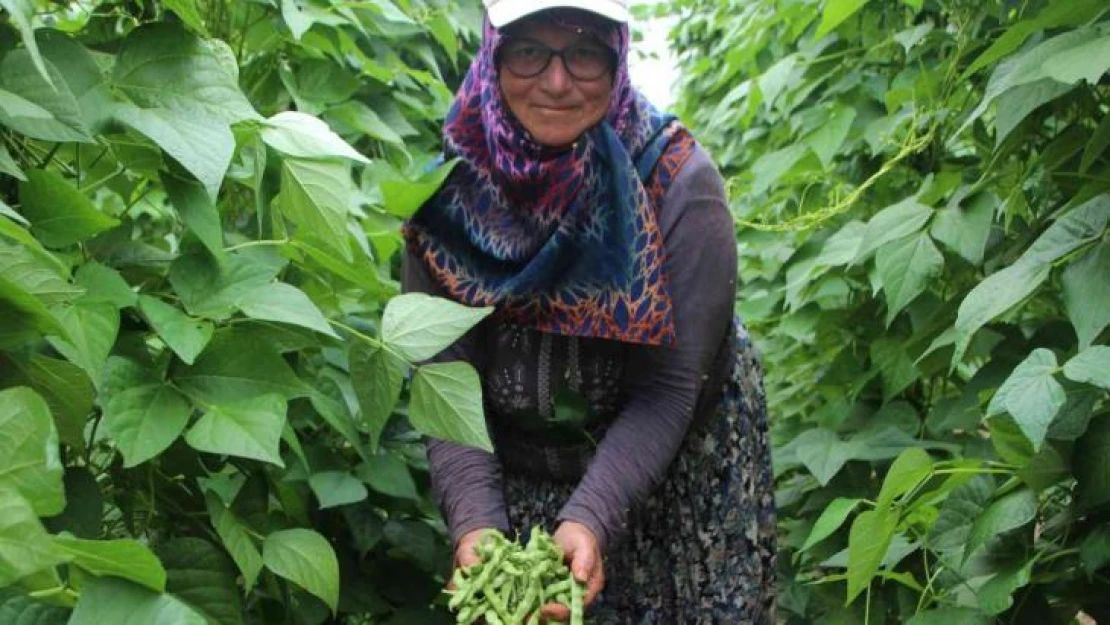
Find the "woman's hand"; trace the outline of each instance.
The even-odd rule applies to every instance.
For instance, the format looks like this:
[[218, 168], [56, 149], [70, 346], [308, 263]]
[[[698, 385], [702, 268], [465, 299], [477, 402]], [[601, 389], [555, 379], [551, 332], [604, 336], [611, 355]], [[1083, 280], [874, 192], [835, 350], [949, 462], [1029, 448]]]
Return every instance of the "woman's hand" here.
[[[590, 606], [604, 586], [604, 574], [601, 550], [596, 536], [583, 524], [567, 520], [561, 524], [552, 537], [555, 543], [561, 548], [573, 576], [578, 581], [586, 584], [583, 606]], [[560, 622], [569, 620], [570, 613], [569, 607], [556, 603], [549, 603], [543, 607], [541, 614], [547, 620]]]
[[[476, 547], [480, 544], [482, 539], [487, 533], [494, 532], [498, 532], [498, 530], [490, 528], [479, 528], [466, 533], [459, 540], [455, 550], [454, 569], [463, 569], [481, 562], [481, 558], [476, 551]], [[453, 581], [449, 581], [447, 588], [451, 590], [454, 586]]]

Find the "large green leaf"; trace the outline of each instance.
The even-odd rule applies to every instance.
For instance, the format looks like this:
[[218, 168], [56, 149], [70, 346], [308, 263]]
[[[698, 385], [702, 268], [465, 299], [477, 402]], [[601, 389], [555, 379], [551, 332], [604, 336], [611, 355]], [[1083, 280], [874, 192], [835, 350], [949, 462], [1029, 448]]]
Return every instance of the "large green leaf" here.
[[284, 265], [284, 260], [238, 254], [227, 255], [222, 262], [201, 252], [182, 255], [174, 260], [170, 268], [169, 278], [176, 294], [190, 315], [221, 320], [229, 316], [237, 309], [238, 303], [248, 292], [272, 282]]
[[285, 398], [279, 395], [263, 395], [236, 402], [209, 406], [203, 416], [187, 431], [186, 440], [193, 448], [206, 452], [255, 459], [283, 466], [279, 449], [282, 432], [285, 426], [287, 406]]
[[36, 30], [36, 38], [44, 58], [49, 61], [61, 76], [75, 98], [86, 128], [93, 133], [103, 132], [113, 103], [113, 97], [107, 86], [104, 71], [90, 52], [70, 34], [57, 30], [43, 29]]
[[66, 498], [66, 507], [62, 514], [43, 520], [46, 528], [53, 533], [67, 532], [80, 538], [95, 539], [101, 537], [104, 500], [95, 476], [89, 469], [84, 467], [68, 467], [65, 472], [64, 483]]
[[152, 327], [181, 360], [188, 364], [193, 364], [198, 356], [205, 348], [213, 335], [214, 327], [210, 321], [192, 319], [175, 307], [156, 298], [144, 295], [139, 298], [140, 309]]
[[187, 26], [201, 36], [209, 36], [204, 21], [204, 19], [199, 10], [195, 0], [164, 0], [163, 3], [166, 8], [174, 12], [182, 21]]
[[64, 556], [56, 550], [31, 505], [19, 492], [0, 483], [0, 588], [6, 587], [23, 578], [55, 566], [64, 560]]
[[1061, 97], [1075, 88], [1071, 83], [1063, 83], [1051, 78], [1045, 78], [1040, 80], [1019, 86], [1004, 93], [998, 99], [996, 118], [996, 130], [995, 137], [996, 145], [1000, 145], [1021, 122], [1031, 113], [1043, 105]]
[[921, 377], [921, 373], [907, 352], [905, 342], [892, 337], [878, 339], [871, 345], [870, 352], [874, 369], [878, 369], [883, 385], [883, 395], [884, 401], [889, 401], [907, 388], [916, 380]]
[[814, 524], [810, 533], [800, 551], [805, 551], [827, 538], [839, 529], [851, 513], [861, 504], [861, 499], [854, 499], [838, 497], [828, 504]]
[[382, 432], [399, 399], [403, 384], [405, 364], [383, 347], [367, 345], [363, 342], [355, 342], [350, 349], [349, 358], [351, 379], [358, 401], [361, 412], [362, 421], [371, 439], [371, 447], [376, 449], [380, 442]]
[[281, 191], [279, 207], [283, 215], [299, 227], [337, 251], [347, 262], [352, 259], [347, 229], [349, 210], [352, 203], [352, 187], [348, 164], [342, 162], [324, 161], [313, 161], [291, 158], [285, 158], [282, 163]]
[[19, 31], [21, 38], [41, 77], [47, 81], [51, 78], [47, 71], [39, 50], [31, 22], [34, 16], [35, 8], [30, 0], [0, 0], [0, 4], [8, 13], [12, 21]]
[[383, 452], [372, 457], [359, 467], [357, 476], [371, 487], [376, 492], [394, 497], [415, 500], [419, 497], [416, 484], [405, 461], [393, 453]]
[[1054, 376], [1059, 369], [1055, 355], [1049, 350], [1041, 348], [1032, 352], [1011, 374], [994, 395], [988, 409], [988, 417], [1009, 411], [1035, 450], [1039, 449], [1054, 418], [1067, 399], [1065, 390]]
[[361, 481], [346, 472], [340, 471], [326, 471], [313, 474], [309, 479], [309, 486], [316, 497], [320, 508], [324, 509], [352, 504], [365, 500], [368, 496], [368, 491]]
[[215, 200], [234, 152], [235, 139], [227, 123], [199, 108], [140, 108], [129, 103], [119, 103], [114, 110], [114, 118], [149, 138], [179, 163], [203, 185], [209, 197]]
[[31, 387], [46, 400], [61, 442], [80, 450], [85, 449], [84, 428], [86, 420], [92, 411], [95, 391], [86, 373], [76, 365], [40, 354], [34, 354], [27, 360], [12, 359], [13, 369], [9, 372], [0, 372], [0, 385], [7, 386], [25, 385]]
[[47, 604], [23, 594], [13, 589], [0, 591], [0, 622], [12, 625], [66, 625], [71, 611], [62, 607]]
[[891, 242], [879, 249], [876, 255], [876, 265], [887, 300], [887, 311], [886, 322], [888, 327], [900, 311], [922, 293], [935, 277], [941, 273], [944, 264], [943, 257], [927, 233], [921, 232], [911, 238]]
[[1103, 329], [1110, 325], [1110, 306], [1103, 305], [1110, 300], [1110, 281], [1105, 280], [1105, 276], [1110, 275], [1110, 242], [1101, 242], [1092, 250], [1069, 266], [1062, 274], [1063, 297], [1069, 318], [1074, 326], [1079, 339], [1080, 348], [1085, 348], [1091, 345]]
[[1044, 233], [1040, 235], [1018, 261], [1042, 264], [1052, 263], [1088, 243], [1099, 240], [1104, 234], [1110, 217], [1110, 194], [1103, 194], [1072, 209], [1055, 221]]
[[1077, 442], [1073, 460], [1077, 482], [1075, 496], [1079, 509], [1084, 511], [1091, 510], [1110, 502], [1110, 415], [1103, 413], [1091, 422], [1086, 433]]
[[978, 284], [964, 299], [960, 305], [955, 323], [956, 345], [952, 362], [957, 363], [961, 361], [973, 335], [984, 325], [1015, 307], [1036, 291], [1047, 278], [1050, 272], [1050, 266], [1038, 263], [1020, 262], [992, 274]]
[[116, 578], [107, 577], [90, 580], [82, 589], [81, 596], [68, 625], [174, 625], [209, 625], [206, 618], [172, 595], [156, 593], [133, 583]]
[[59, 455], [57, 434], [46, 402], [33, 390], [23, 387], [0, 390], [0, 488], [11, 489], [27, 500], [37, 515], [46, 516], [60, 513], [64, 508], [63, 469]]
[[242, 600], [236, 582], [236, 573], [234, 565], [223, 552], [207, 540], [190, 537], [181, 537], [158, 545], [156, 552], [164, 565], [167, 576], [166, 590], [204, 616], [214, 625], [240, 625], [244, 624]]
[[223, 233], [220, 220], [220, 215], [216, 205], [209, 196], [204, 185], [169, 175], [163, 175], [161, 179], [170, 203], [174, 206], [186, 227], [199, 239], [214, 257], [220, 257], [223, 253]]
[[159, 455], [174, 442], [184, 429], [192, 412], [192, 407], [186, 398], [173, 386], [159, 381], [128, 388], [111, 397], [104, 409], [104, 426], [115, 441], [124, 458], [124, 466], [130, 467], [138, 465]]
[[815, 36], [819, 38], [824, 36], [833, 30], [842, 23], [858, 12], [867, 4], [869, 0], [830, 0], [825, 6], [822, 15], [822, 19]]
[[930, 545], [934, 548], [946, 551], [957, 550], [962, 553], [973, 524], [979, 519], [990, 502], [995, 486], [989, 475], [976, 475], [970, 481], [954, 490], [943, 503], [936, 521], [929, 531]]
[[55, 314], [62, 327], [66, 329], [67, 337], [63, 338], [55, 336], [49, 337], [50, 344], [71, 362], [84, 370], [95, 384], [99, 381], [102, 370], [116, 340], [120, 326], [120, 311], [112, 304], [79, 302]]
[[1023, 527], [1035, 519], [1039, 503], [1035, 492], [1029, 489], [1023, 489], [1004, 496], [991, 504], [974, 522], [968, 535], [964, 553], [965, 560], [991, 539], [1010, 531]]
[[61, 264], [24, 231], [12, 225], [15, 231], [26, 237], [27, 241], [10, 242], [0, 236], [0, 277], [26, 295], [31, 295], [39, 308], [64, 303], [73, 300], [83, 293], [83, 289], [70, 283], [67, 268]]
[[1065, 375], [1071, 380], [1082, 383], [1089, 383], [1110, 390], [1110, 347], [1101, 345], [1088, 348], [1067, 362], [1063, 369]]
[[468, 363], [455, 362], [426, 365], [418, 369], [414, 377], [409, 417], [414, 428], [427, 435], [472, 446], [492, 452], [493, 448], [487, 431], [483, 407], [481, 385], [477, 372]]
[[263, 566], [262, 556], [243, 523], [220, 499], [215, 493], [209, 492], [206, 497], [207, 510], [213, 526], [225, 547], [243, 576], [245, 589], [249, 590], [253, 587]]
[[126, 579], [159, 592], [165, 590], [166, 574], [160, 561], [146, 546], [132, 539], [123, 539], [99, 541], [55, 536], [53, 540], [55, 548], [73, 564], [96, 576], [112, 576]]
[[429, 359], [451, 345], [493, 311], [492, 307], [477, 308], [465, 306], [443, 298], [434, 297], [423, 293], [408, 293], [392, 298], [387, 306], [382, 321], [382, 339], [392, 349], [412, 363], [418, 363]]
[[27, 172], [28, 181], [20, 184], [19, 194], [24, 216], [32, 222], [32, 231], [45, 246], [60, 248], [84, 241], [95, 235], [118, 225], [119, 221], [98, 210], [85, 195], [76, 189], [70, 181], [55, 171], [35, 169]]
[[901, 453], [891, 466], [883, 482], [879, 496], [876, 502], [876, 507], [881, 509], [889, 507], [893, 503], [895, 498], [910, 492], [915, 489], [932, 474], [933, 462], [928, 453], [919, 448], [910, 448]]
[[920, 203], [914, 198], [909, 198], [884, 209], [878, 213], [867, 223], [860, 246], [856, 254], [855, 263], [865, 259], [881, 247], [893, 241], [907, 237], [921, 230], [935, 213], [931, 208]]
[[119, 272], [95, 261], [85, 263], [79, 268], [74, 276], [75, 282], [87, 291], [80, 300], [91, 303], [109, 303], [118, 308], [133, 306], [137, 303], [137, 295]]
[[404, 145], [404, 140], [395, 128], [382, 119], [375, 111], [365, 104], [356, 100], [350, 100], [328, 110], [324, 115], [329, 119], [346, 126], [353, 130], [385, 142], [400, 145]]
[[292, 324], [307, 328], [337, 339], [340, 338], [330, 326], [325, 316], [303, 291], [286, 283], [276, 282], [257, 287], [244, 294], [238, 305], [244, 314], [255, 319]]
[[344, 158], [369, 164], [370, 160], [358, 152], [328, 127], [327, 123], [313, 116], [295, 111], [284, 111], [273, 116], [265, 121], [261, 135], [262, 139], [271, 147], [290, 156], [304, 158]]
[[307, 395], [310, 389], [299, 379], [278, 352], [269, 345], [253, 341], [241, 341], [236, 331], [219, 331], [193, 366], [175, 368], [172, 376], [177, 385], [188, 394], [207, 404], [215, 405], [233, 403], [272, 394], [291, 399]]
[[1067, 49], [1057, 51], [1043, 61], [1042, 67], [1044, 72], [1055, 80], [1068, 84], [1076, 83], [1083, 80], [1092, 85], [1097, 85], [1100, 79], [1110, 68], [1110, 30], [1102, 29], [1101, 35], [1094, 39]]
[[29, 51], [24, 49], [8, 52], [0, 63], [0, 87], [3, 91], [3, 96], [0, 100], [0, 122], [18, 132], [36, 139], [59, 142], [88, 142], [92, 140], [84, 123], [76, 98], [59, 72], [50, 61], [42, 60], [49, 76], [49, 82], [36, 68], [37, 63]]
[[144, 25], [132, 31], [124, 40], [112, 72], [112, 82], [138, 106], [147, 109], [169, 109], [198, 116], [202, 114], [225, 124], [260, 118], [239, 87], [233, 64], [229, 67], [221, 57], [225, 51], [220, 49], [222, 42], [201, 39], [174, 24], [163, 22]]
[[338, 608], [339, 590], [339, 570], [338, 563], [334, 550], [325, 538], [312, 530], [302, 529], [291, 529], [273, 533], [266, 537], [263, 547], [263, 558], [266, 567], [277, 575], [287, 579], [324, 601], [334, 611]]
[[976, 267], [982, 264], [990, 234], [994, 215], [999, 202], [998, 198], [992, 194], [979, 194], [969, 202], [966, 208], [958, 205], [938, 211], [929, 231], [933, 237]]
[[850, 604], [870, 583], [885, 558], [897, 527], [898, 515], [886, 507], [864, 512], [857, 516], [850, 528], [847, 594], [847, 600]]
[[981, 609], [992, 615], [999, 615], [1013, 607], [1014, 600], [1013, 596], [1014, 592], [1029, 584], [1032, 570], [1035, 560], [1024, 563], [1013, 563], [1008, 565], [985, 583], [979, 590], [977, 598]]
[[1093, 576], [1095, 572], [1110, 563], [1110, 526], [1101, 526], [1093, 529], [1082, 542], [1080, 549], [1080, 558], [1084, 569], [1089, 576]]
[[400, 181], [384, 180], [380, 186], [385, 210], [394, 216], [404, 219], [411, 217], [442, 185], [459, 161], [455, 159], [442, 164], [414, 181]]

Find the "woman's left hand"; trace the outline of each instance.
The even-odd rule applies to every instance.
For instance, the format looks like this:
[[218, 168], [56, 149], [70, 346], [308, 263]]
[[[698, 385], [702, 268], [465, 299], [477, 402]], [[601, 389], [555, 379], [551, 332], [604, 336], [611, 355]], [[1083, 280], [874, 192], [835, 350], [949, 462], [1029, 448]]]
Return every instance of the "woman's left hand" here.
[[[598, 540], [594, 533], [583, 524], [571, 521], [564, 521], [558, 528], [552, 537], [554, 541], [562, 550], [571, 572], [575, 579], [586, 584], [583, 602], [584, 606], [590, 605], [604, 586], [604, 574], [602, 556]], [[542, 608], [542, 616], [549, 621], [564, 622], [569, 620], [570, 614], [569, 606], [556, 603], [549, 603]]]

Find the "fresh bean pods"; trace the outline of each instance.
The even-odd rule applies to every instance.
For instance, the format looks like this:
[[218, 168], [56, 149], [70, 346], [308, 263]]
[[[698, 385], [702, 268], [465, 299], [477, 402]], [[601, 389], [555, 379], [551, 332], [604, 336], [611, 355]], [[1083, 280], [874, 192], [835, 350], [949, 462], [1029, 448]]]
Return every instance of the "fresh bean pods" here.
[[457, 625], [468, 625], [484, 618], [487, 625], [531, 625], [540, 623], [539, 612], [543, 605], [551, 599], [567, 605], [571, 614], [570, 625], [584, 625], [583, 584], [576, 581], [563, 561], [563, 554], [547, 532], [536, 526], [531, 532], [526, 547], [495, 532], [484, 537], [475, 551], [482, 561], [473, 566], [455, 571], [452, 578], [454, 588], [447, 606], [455, 612]]

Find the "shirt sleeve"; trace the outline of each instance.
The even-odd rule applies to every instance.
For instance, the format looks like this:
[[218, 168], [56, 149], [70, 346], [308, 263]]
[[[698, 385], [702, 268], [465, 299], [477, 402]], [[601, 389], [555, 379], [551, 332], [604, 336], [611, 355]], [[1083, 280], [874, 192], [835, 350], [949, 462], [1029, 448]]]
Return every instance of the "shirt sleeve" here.
[[737, 267], [735, 229], [727, 203], [722, 179], [706, 153], [699, 149], [692, 156], [667, 191], [659, 215], [668, 257], [668, 285], [674, 309], [676, 340], [668, 347], [636, 346], [627, 360], [636, 367], [625, 380], [625, 404], [600, 443], [583, 478], [560, 513], [559, 519], [584, 523], [597, 537], [604, 549], [624, 535], [630, 513], [660, 483], [678, 451], [693, 420], [696, 403], [729, 327], [735, 299]]
[[[508, 534], [509, 526], [504, 499], [501, 463], [495, 455], [480, 449], [432, 437], [425, 438], [433, 494], [455, 542], [469, 531], [492, 527]], [[483, 368], [482, 338], [486, 325], [484, 321], [430, 361], [435, 362], [466, 361], [481, 372]], [[433, 281], [421, 261], [409, 252], [402, 258], [402, 290], [406, 292], [420, 292], [442, 297], [443, 293]]]

